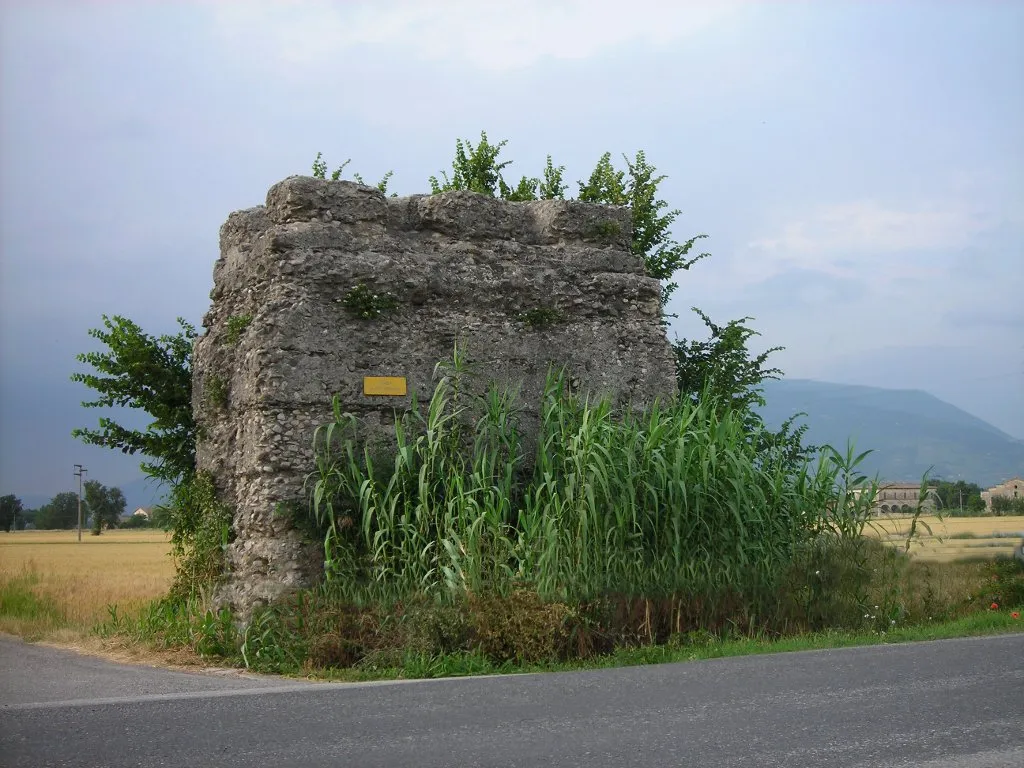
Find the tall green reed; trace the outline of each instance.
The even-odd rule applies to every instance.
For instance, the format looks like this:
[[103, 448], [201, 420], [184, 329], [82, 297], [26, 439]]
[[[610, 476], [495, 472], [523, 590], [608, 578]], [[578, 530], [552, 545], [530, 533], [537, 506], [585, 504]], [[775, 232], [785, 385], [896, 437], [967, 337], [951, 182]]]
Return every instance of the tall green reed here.
[[[410, 411], [396, 421], [390, 460], [379, 461], [368, 446], [360, 447], [357, 418], [341, 411], [335, 398], [334, 421], [317, 430], [315, 441], [317, 467], [311, 476], [312, 510], [319, 525], [326, 529], [325, 552], [328, 580], [344, 597], [371, 600], [396, 599], [415, 592], [457, 594], [506, 583], [511, 575], [513, 502], [517, 497], [517, 470], [522, 460], [514, 398], [493, 388], [485, 398], [470, 399], [463, 391], [467, 368], [457, 349], [451, 366], [438, 366], [442, 375], [424, 411], [415, 397]], [[474, 407], [475, 423], [468, 416]]]
[[611, 400], [572, 393], [563, 371], [549, 373], [540, 405], [535, 460], [526, 462], [515, 396], [492, 387], [483, 398], [466, 392], [467, 369], [458, 349], [424, 407], [415, 399], [411, 411], [395, 421], [393, 448], [381, 459], [359, 439], [357, 419], [334, 403], [334, 420], [316, 431], [316, 470], [309, 479], [314, 516], [324, 529], [328, 584], [346, 599], [369, 603], [427, 593], [443, 598], [528, 587], [546, 599], [575, 603], [618, 601], [626, 611], [642, 610], [647, 633], [653, 635], [651, 611], [670, 625], [736, 607], [752, 622], [777, 607], [777, 590], [810, 545], [861, 536], [865, 503], [855, 492], [858, 457], [825, 451], [816, 463], [771, 447], [771, 435], [752, 426], [745, 412], [724, 407], [709, 395], [654, 404], [642, 410], [614, 407]]

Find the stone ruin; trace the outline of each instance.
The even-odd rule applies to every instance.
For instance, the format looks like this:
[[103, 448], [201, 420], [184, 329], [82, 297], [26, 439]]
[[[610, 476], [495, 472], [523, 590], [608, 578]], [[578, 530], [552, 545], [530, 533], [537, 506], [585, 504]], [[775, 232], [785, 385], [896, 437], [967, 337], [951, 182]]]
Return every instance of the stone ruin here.
[[[433, 392], [436, 363], [450, 359], [457, 339], [477, 372], [481, 389], [491, 382], [518, 389], [527, 417], [533, 408], [533, 429], [549, 365], [565, 366], [574, 387], [638, 405], [675, 392], [674, 358], [660, 321], [660, 283], [645, 275], [641, 259], [630, 252], [630, 210], [561, 200], [509, 202], [466, 191], [390, 198], [372, 186], [295, 176], [271, 187], [265, 205], [232, 213], [220, 230], [220, 257], [215, 265], [212, 303], [194, 351], [193, 406], [200, 435], [196, 466], [212, 475], [219, 499], [232, 507], [236, 537], [227, 552], [228, 578], [217, 599], [247, 617], [253, 608], [315, 582], [323, 568], [323, 542], [311, 542], [280, 509], [304, 500], [304, 478], [314, 468], [313, 441], [315, 428], [333, 419], [333, 395], [370, 431], [393, 431], [395, 417], [410, 407], [414, 391], [423, 403]], [[530, 419], [524, 420], [524, 441], [529, 451]]]

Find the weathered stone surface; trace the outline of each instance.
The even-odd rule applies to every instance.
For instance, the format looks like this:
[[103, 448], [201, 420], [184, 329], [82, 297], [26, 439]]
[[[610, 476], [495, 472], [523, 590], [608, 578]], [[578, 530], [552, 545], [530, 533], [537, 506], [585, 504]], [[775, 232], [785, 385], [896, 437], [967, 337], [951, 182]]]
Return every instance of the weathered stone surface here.
[[[413, 391], [425, 399], [432, 393], [435, 364], [450, 357], [457, 338], [478, 371], [481, 389], [491, 381], [520, 388], [528, 436], [549, 364], [565, 365], [581, 388], [637, 404], [675, 392], [672, 352], [659, 322], [659, 283], [645, 276], [641, 260], [629, 253], [629, 210], [564, 201], [509, 203], [466, 191], [388, 199], [375, 188], [293, 176], [270, 188], [265, 206], [232, 213], [221, 229], [221, 256], [215, 265], [212, 303], [194, 354], [194, 408], [201, 437], [197, 454], [198, 468], [212, 472], [220, 497], [234, 507], [237, 538], [229, 550], [230, 579], [220, 598], [246, 616], [254, 606], [314, 581], [322, 567], [322, 544], [304, 540], [278, 506], [303, 498], [303, 478], [313, 468], [312, 443], [315, 427], [330, 420], [332, 395], [339, 394], [346, 410], [358, 414], [368, 432], [389, 430], [397, 412], [409, 407]], [[373, 319], [360, 319], [345, 309], [342, 299], [358, 284], [396, 296], [398, 306]], [[364, 376], [405, 376], [409, 384], [409, 397], [363, 396]], [[532, 310], [555, 310], [559, 319], [537, 328], [521, 318]], [[252, 318], [239, 334], [243, 317]]]

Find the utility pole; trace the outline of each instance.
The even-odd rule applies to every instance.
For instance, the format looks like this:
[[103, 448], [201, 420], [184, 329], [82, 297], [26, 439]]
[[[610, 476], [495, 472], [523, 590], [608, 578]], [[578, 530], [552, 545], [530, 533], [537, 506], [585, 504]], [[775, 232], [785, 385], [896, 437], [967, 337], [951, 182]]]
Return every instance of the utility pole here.
[[960, 514], [962, 517], [963, 515], [963, 492], [962, 487], [959, 491]]
[[75, 470], [74, 474], [78, 479], [79, 484], [78, 499], [78, 514], [77, 535], [78, 541], [80, 544], [82, 537], [82, 511], [81, 507], [82, 499], [82, 477], [88, 472], [81, 464], [74, 464]]

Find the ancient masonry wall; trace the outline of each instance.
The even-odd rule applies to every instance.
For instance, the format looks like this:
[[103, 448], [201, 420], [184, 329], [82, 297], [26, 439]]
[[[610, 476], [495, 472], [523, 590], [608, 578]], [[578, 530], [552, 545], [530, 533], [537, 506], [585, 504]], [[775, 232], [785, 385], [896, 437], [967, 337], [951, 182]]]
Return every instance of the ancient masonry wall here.
[[[560, 201], [510, 203], [467, 192], [388, 198], [376, 189], [348, 182], [291, 177], [270, 188], [265, 205], [231, 214], [220, 232], [221, 255], [215, 266], [212, 303], [194, 351], [194, 409], [200, 433], [196, 464], [213, 475], [220, 499], [233, 507], [236, 536], [228, 551], [229, 578], [218, 599], [246, 615], [252, 608], [314, 581], [322, 569], [322, 543], [306, 540], [282, 509], [304, 498], [303, 479], [312, 468], [314, 428], [332, 419], [332, 396], [339, 393], [344, 410], [358, 414], [366, 430], [391, 430], [396, 413], [410, 406], [412, 392], [429, 399], [437, 362], [449, 359], [458, 338], [479, 374], [480, 388], [491, 381], [520, 388], [522, 405], [536, 410], [549, 364], [565, 365], [578, 387], [637, 404], [675, 392], [672, 352], [659, 321], [659, 283], [645, 276], [641, 260], [629, 252], [629, 209]], [[352, 289], [395, 299], [378, 317], [362, 318], [345, 306]], [[409, 389], [405, 396], [364, 394], [364, 377], [405, 377]]]

